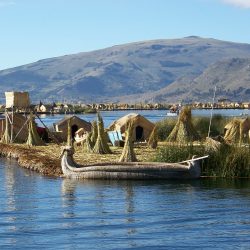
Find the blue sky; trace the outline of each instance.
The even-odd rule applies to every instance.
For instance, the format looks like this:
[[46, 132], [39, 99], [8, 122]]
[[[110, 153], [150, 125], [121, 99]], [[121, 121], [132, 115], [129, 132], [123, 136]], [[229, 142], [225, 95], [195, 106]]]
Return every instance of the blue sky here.
[[40, 59], [99, 49], [119, 44], [145, 40], [179, 38], [192, 35], [245, 43], [250, 43], [250, 0], [0, 0], [0, 70], [36, 61]]

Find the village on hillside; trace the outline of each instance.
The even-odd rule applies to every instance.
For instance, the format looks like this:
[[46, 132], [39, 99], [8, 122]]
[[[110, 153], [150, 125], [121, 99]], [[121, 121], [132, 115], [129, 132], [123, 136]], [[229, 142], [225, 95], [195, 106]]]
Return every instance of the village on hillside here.
[[[31, 103], [29, 104], [29, 108], [34, 112], [45, 114], [61, 114], [94, 113], [98, 111], [104, 111], [127, 110], [164, 110], [174, 109], [179, 106], [183, 104], [183, 102], [169, 103], [136, 103], [132, 104], [124, 103], [74, 103], [55, 103], [57, 102], [49, 103], [44, 103], [41, 99], [40, 102], [35, 104]], [[250, 102], [233, 102], [227, 99], [220, 99], [213, 103], [212, 102], [204, 103], [200, 102], [188, 103], [184, 103], [194, 109], [211, 109], [212, 107], [215, 109], [250, 109]], [[5, 92], [6, 99], [11, 98], [14, 94], [19, 96], [18, 100], [23, 99], [25, 100], [28, 99], [30, 100], [28, 92]], [[4, 112], [6, 107], [9, 108], [7, 103], [0, 103], [0, 113]], [[19, 107], [13, 107], [16, 113], [22, 113], [26, 110]]]

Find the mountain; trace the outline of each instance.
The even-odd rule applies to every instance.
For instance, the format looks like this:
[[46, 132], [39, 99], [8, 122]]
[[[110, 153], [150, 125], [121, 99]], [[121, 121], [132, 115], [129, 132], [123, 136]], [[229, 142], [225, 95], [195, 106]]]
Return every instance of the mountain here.
[[96, 102], [119, 101], [133, 102], [141, 100], [166, 101], [177, 101], [181, 99], [196, 100], [203, 100], [211, 98], [211, 89], [218, 84], [221, 95], [236, 99], [249, 98], [249, 72], [247, 68], [250, 56], [250, 44], [245, 44], [228, 42], [206, 38], [192, 36], [180, 39], [156, 40], [119, 45], [97, 51], [87, 52], [41, 60], [34, 63], [0, 71], [0, 92], [9, 91], [29, 91], [33, 101], [55, 101], [66, 100], [71, 101]]
[[170, 102], [182, 101], [183, 100], [187, 102], [198, 101], [208, 102], [212, 100], [216, 86], [216, 99], [227, 99], [241, 101], [250, 101], [250, 58], [231, 58], [219, 61], [211, 65], [201, 74], [197, 77], [191, 76], [182, 78], [159, 90], [148, 94], [140, 95], [137, 99], [144, 102], [154, 101], [155, 102], [164, 102], [166, 99]]

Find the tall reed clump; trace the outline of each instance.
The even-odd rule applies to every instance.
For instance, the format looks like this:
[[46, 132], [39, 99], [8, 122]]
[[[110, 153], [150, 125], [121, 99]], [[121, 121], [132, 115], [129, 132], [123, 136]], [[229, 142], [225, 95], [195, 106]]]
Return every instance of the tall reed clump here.
[[194, 127], [192, 123], [191, 108], [187, 106], [186, 106], [182, 108], [182, 109], [177, 122], [175, 126], [170, 134], [167, 138], [167, 141], [171, 142], [175, 142], [184, 143], [191, 142], [200, 139], [200, 137]]
[[69, 118], [67, 125], [67, 146], [73, 146], [72, 129], [71, 131], [71, 121]]
[[98, 134], [95, 145], [93, 149], [93, 152], [99, 154], [108, 154], [112, 153], [109, 147], [107, 140], [107, 135], [104, 130], [104, 127], [103, 120], [100, 114], [98, 113], [97, 117], [98, 119]]
[[157, 130], [156, 126], [155, 126], [151, 133], [147, 144], [150, 148], [154, 149], [157, 148], [158, 143]]
[[129, 122], [128, 125], [127, 129], [125, 133], [125, 143], [123, 149], [122, 154], [119, 160], [119, 162], [135, 162], [137, 161], [136, 156], [134, 150], [132, 138], [133, 130], [133, 122]]
[[183, 145], [178, 145], [174, 144], [172, 145], [168, 145], [158, 150], [154, 161], [167, 162], [179, 162], [184, 160], [189, 159], [194, 155], [199, 156], [209, 155], [209, 158], [202, 161], [202, 175], [205, 176], [228, 177], [250, 177], [250, 147], [230, 146], [225, 144], [221, 146], [218, 150], [207, 149], [206, 145], [195, 146], [191, 144]]
[[1, 140], [2, 144], [3, 143], [9, 144], [10, 142], [10, 136], [9, 121], [8, 115], [9, 114], [5, 113], [5, 131]]
[[32, 113], [30, 113], [30, 115], [28, 125], [28, 132], [27, 145], [32, 146], [40, 146], [45, 145], [45, 144], [40, 137], [37, 131], [37, 127], [35, 121], [35, 119]]
[[97, 122], [95, 121], [92, 122], [91, 132], [88, 132], [86, 139], [86, 144], [85, 142], [86, 146], [87, 152], [92, 153], [93, 151], [94, 146], [95, 146], [98, 135], [98, 131]]

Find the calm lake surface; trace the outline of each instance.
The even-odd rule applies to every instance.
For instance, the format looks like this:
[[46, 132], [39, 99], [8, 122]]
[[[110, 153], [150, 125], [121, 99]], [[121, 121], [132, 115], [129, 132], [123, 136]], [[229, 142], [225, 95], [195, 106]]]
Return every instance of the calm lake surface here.
[[[15, 161], [0, 158], [0, 249], [250, 249], [250, 180], [203, 179], [195, 181], [76, 181], [59, 178], [49, 178], [28, 170], [18, 167]], [[128, 113], [126, 110], [119, 112], [102, 112], [106, 126], [116, 119]], [[166, 111], [138, 111], [152, 121], [164, 119]], [[47, 116], [42, 118], [47, 125], [51, 125], [65, 116]], [[221, 115], [232, 116], [239, 116], [243, 110], [237, 110]], [[80, 116], [89, 121], [96, 119], [96, 114]], [[200, 115], [209, 116], [211, 111], [205, 111], [201, 114], [197, 110], [192, 115]]]
[[76, 181], [58, 178], [47, 178], [28, 170], [17, 167], [15, 162], [0, 158], [0, 179], [1, 183], [0, 190], [0, 249], [185, 249], [249, 249], [250, 243], [250, 185], [249, 180], [235, 180], [209, 179], [194, 181], [98, 181]]

